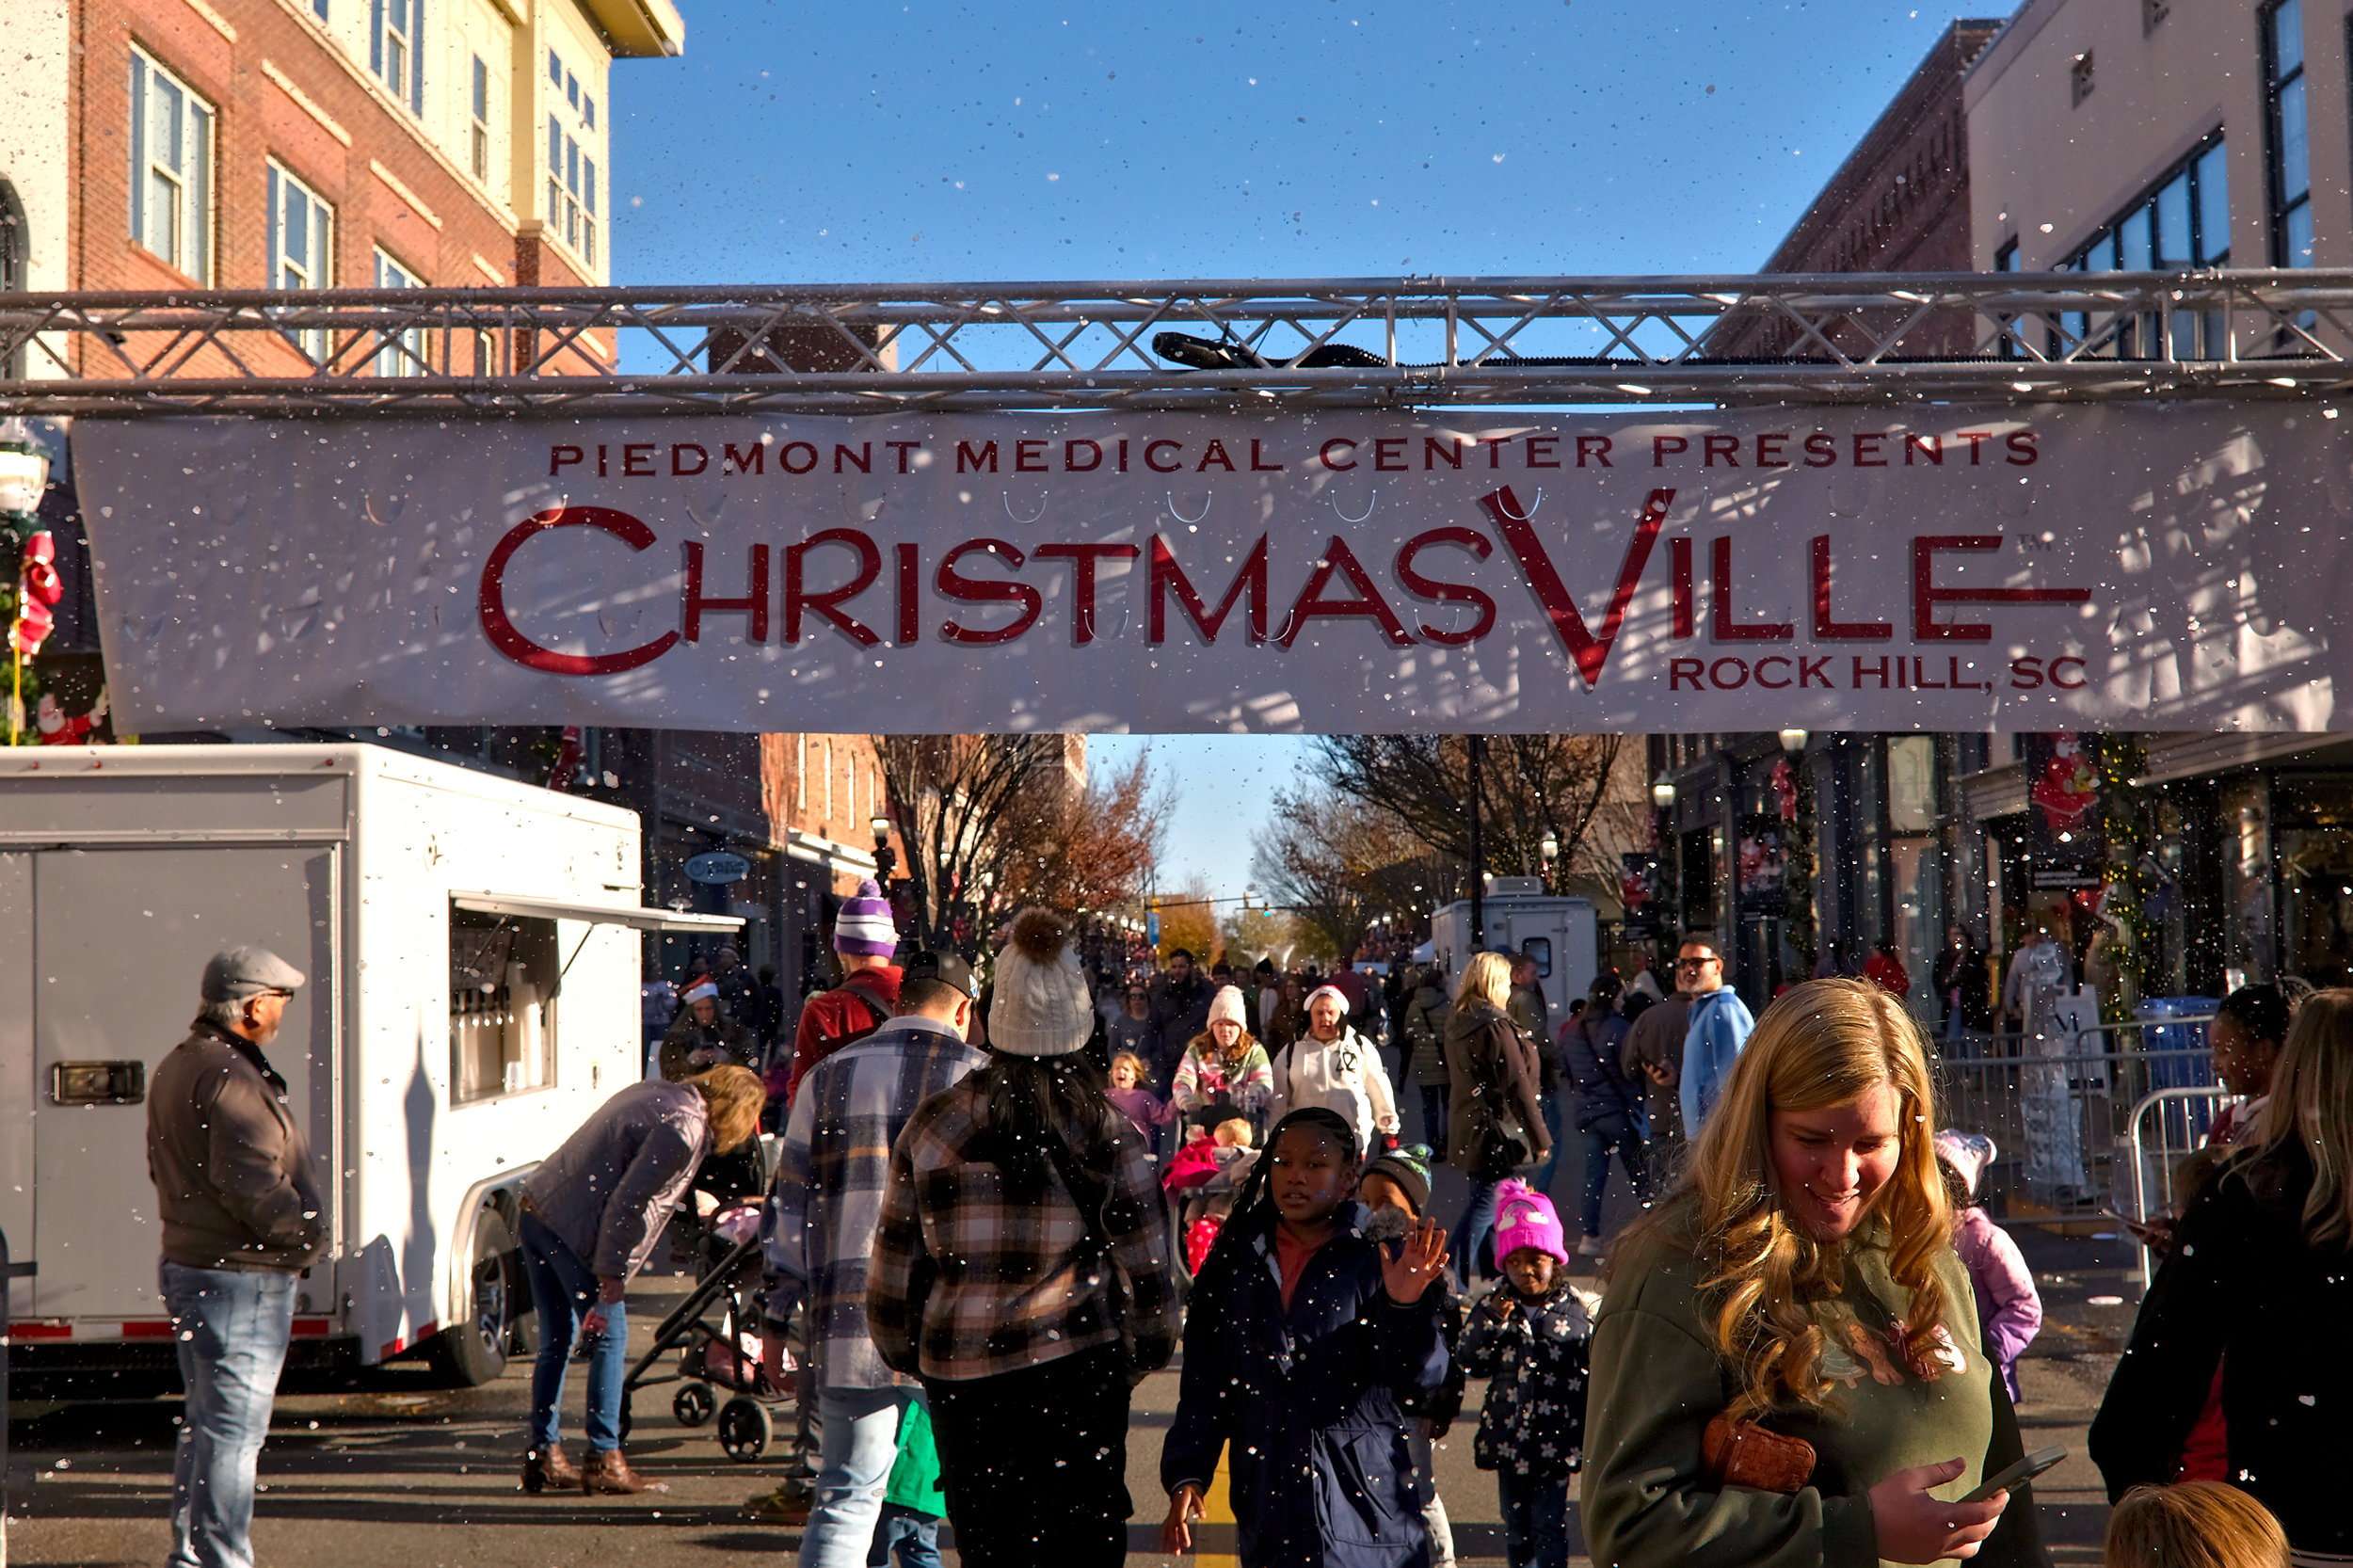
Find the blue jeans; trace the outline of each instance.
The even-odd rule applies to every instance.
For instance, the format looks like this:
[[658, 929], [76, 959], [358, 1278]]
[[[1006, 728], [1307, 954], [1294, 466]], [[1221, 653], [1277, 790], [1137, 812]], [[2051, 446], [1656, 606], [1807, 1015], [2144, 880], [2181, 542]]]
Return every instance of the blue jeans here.
[[893, 1387], [859, 1388], [822, 1387], [818, 1395], [822, 1439], [813, 1506], [803, 1536], [799, 1559], [802, 1568], [865, 1568], [883, 1508], [884, 1492], [897, 1456], [897, 1436], [907, 1391]]
[[866, 1563], [867, 1568], [888, 1568], [895, 1549], [898, 1568], [940, 1568], [937, 1540], [940, 1520], [900, 1505], [885, 1502]]
[[1568, 1557], [1566, 1527], [1567, 1482], [1563, 1480], [1539, 1481], [1519, 1476], [1507, 1468], [1496, 1472], [1510, 1568], [1566, 1568]]
[[1648, 1199], [1649, 1182], [1642, 1140], [1631, 1118], [1623, 1112], [1609, 1112], [1576, 1131], [1583, 1158], [1583, 1181], [1580, 1198], [1583, 1236], [1597, 1237], [1601, 1234], [1603, 1204], [1612, 1154], [1622, 1161], [1639, 1199]]
[[1449, 1239], [1449, 1248], [1458, 1278], [1467, 1289], [1481, 1273], [1490, 1278], [1499, 1275], [1496, 1260], [1474, 1249], [1483, 1247], [1492, 1237], [1496, 1216], [1497, 1179], [1470, 1179], [1470, 1198]]
[[[599, 1282], [587, 1265], [535, 1214], [521, 1213], [519, 1237], [539, 1329], [539, 1347], [533, 1377], [530, 1439], [535, 1449], [552, 1448], [560, 1440], [559, 1415], [571, 1351], [584, 1316], [596, 1303]], [[591, 1452], [610, 1452], [620, 1448], [620, 1403], [627, 1361], [627, 1321], [624, 1303], [607, 1304], [607, 1329], [588, 1345], [586, 1438]]]
[[164, 1260], [159, 1269], [161, 1294], [173, 1320], [178, 1361], [186, 1392], [184, 1418], [174, 1453], [171, 1568], [252, 1568], [250, 1531], [258, 1458], [266, 1437], [275, 1390], [290, 1338], [296, 1280], [288, 1273], [197, 1269]]
[[1540, 1103], [1543, 1121], [1547, 1130], [1549, 1144], [1547, 1155], [1535, 1173], [1527, 1180], [1535, 1192], [1548, 1195], [1562, 1153], [1562, 1114], [1559, 1094], [1543, 1095]]
[[1422, 1138], [1436, 1159], [1446, 1158], [1450, 1085], [1423, 1083], [1419, 1087], [1422, 1114]]

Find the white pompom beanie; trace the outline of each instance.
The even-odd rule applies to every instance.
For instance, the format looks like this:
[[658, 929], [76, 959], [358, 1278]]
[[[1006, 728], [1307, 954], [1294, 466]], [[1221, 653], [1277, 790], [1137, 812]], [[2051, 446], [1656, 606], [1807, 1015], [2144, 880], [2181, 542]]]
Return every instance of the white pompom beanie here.
[[1229, 1021], [1241, 1026], [1247, 1033], [1248, 1024], [1243, 995], [1237, 986], [1226, 984], [1219, 988], [1213, 998], [1208, 1016], [1208, 1024], [1213, 1027], [1218, 1021]]
[[1000, 1051], [1030, 1057], [1058, 1056], [1080, 1050], [1090, 1039], [1097, 1018], [1079, 960], [1066, 945], [1067, 926], [1061, 916], [1049, 910], [1031, 907], [1013, 921], [1011, 938], [999, 955], [987, 1024], [988, 1044]]

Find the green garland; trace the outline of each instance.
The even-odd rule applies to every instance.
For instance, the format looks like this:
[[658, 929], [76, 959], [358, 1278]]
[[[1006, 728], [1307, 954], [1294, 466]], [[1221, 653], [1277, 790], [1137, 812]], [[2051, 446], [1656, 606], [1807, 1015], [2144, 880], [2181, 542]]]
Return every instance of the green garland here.
[[2121, 935], [2117, 961], [2121, 982], [2109, 1022], [2127, 1021], [2137, 1001], [2165, 989], [2155, 929], [2149, 911], [2156, 890], [2153, 869], [2154, 803], [2152, 790], [2131, 782], [2146, 774], [2146, 749], [2137, 734], [2109, 733], [2087, 737], [2088, 749], [2101, 782], [2101, 824], [2106, 848], [2106, 916]]

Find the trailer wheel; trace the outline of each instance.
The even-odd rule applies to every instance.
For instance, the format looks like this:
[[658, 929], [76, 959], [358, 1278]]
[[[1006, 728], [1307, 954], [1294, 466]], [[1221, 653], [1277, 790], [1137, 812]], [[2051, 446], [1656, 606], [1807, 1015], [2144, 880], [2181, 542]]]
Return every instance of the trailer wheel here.
[[738, 1396], [729, 1400], [718, 1412], [717, 1437], [720, 1446], [731, 1460], [745, 1463], [757, 1461], [764, 1451], [773, 1434], [771, 1416], [765, 1406], [746, 1397]]
[[710, 1384], [702, 1383], [689, 1383], [680, 1388], [673, 1397], [673, 1413], [680, 1425], [690, 1428], [697, 1428], [711, 1419], [716, 1409], [715, 1396]]
[[510, 1224], [500, 1210], [487, 1203], [477, 1213], [472, 1232], [472, 1256], [458, 1317], [434, 1340], [433, 1358], [444, 1376], [459, 1386], [478, 1386], [497, 1379], [506, 1368], [517, 1307], [517, 1241]]

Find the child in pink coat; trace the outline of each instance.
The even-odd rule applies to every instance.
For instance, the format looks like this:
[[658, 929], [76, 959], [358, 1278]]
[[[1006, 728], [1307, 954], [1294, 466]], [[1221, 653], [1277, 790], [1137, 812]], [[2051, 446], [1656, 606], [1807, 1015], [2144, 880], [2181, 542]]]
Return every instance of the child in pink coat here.
[[1947, 1130], [1938, 1133], [1934, 1145], [1954, 1208], [1954, 1246], [1971, 1277], [1986, 1344], [2014, 1404], [2021, 1397], [2015, 1363], [2042, 1325], [2042, 1307], [2033, 1276], [2015, 1240], [1986, 1215], [1976, 1195], [1985, 1171], [1995, 1157], [1995, 1145], [1985, 1135]]

